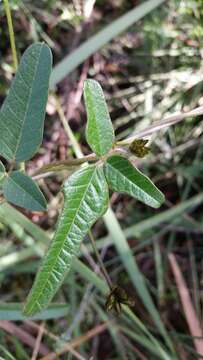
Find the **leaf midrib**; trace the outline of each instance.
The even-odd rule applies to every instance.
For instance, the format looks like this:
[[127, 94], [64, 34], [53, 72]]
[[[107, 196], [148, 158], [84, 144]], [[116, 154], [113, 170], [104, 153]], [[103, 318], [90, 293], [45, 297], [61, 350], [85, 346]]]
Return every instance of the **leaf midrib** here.
[[97, 138], [98, 140], [97, 145], [99, 149], [100, 154], [103, 153], [102, 148], [101, 142], [102, 143], [100, 136], [99, 128], [97, 120], [96, 112], [95, 108], [95, 104], [92, 97], [91, 92], [91, 90], [89, 86], [90, 95], [90, 99], [91, 105], [94, 115], [96, 125], [96, 129], [94, 129], [94, 132], [96, 132]]
[[[25, 112], [23, 119], [21, 130], [21, 132], [17, 142], [16, 147], [14, 154], [14, 158], [16, 158], [16, 155], [18, 151], [20, 142], [21, 142], [22, 136], [23, 131], [22, 131], [24, 128], [25, 122], [30, 105], [30, 100], [32, 95], [33, 89], [33, 87], [31, 87], [31, 91], [29, 93], [27, 104]], [[32, 83], [34, 82], [36, 75], [38, 67], [40, 60], [43, 44], [40, 45], [40, 50], [38, 60], [36, 63], [35, 67], [34, 74], [32, 81]]]
[[[150, 198], [151, 199], [154, 201], [156, 201], [158, 204], [158, 201], [148, 193], [143, 190], [143, 189], [133, 182], [128, 178], [123, 175], [122, 172], [121, 172], [109, 163], [107, 163], [107, 166], [110, 166], [113, 170], [117, 172], [125, 179], [127, 178], [127, 179], [131, 184], [135, 186], [140, 190], [141, 190], [142, 193], [147, 194]], [[139, 172], [139, 170], [137, 169], [135, 170]]]
[[[51, 273], [57, 262], [58, 258], [59, 258], [65, 243], [67, 235], [66, 236], [63, 242], [55, 261], [49, 272], [45, 283], [43, 289], [42, 289], [37, 297], [40, 299], [41, 296], [44, 291], [45, 288], [47, 283], [48, 283], [50, 276]], [[74, 222], [81, 204], [85, 197], [88, 190], [89, 186], [92, 181], [92, 179], [95, 173], [97, 170], [96, 166], [89, 181], [86, 189], [81, 200], [77, 210], [69, 228], [69, 232]], [[35, 303], [31, 306], [31, 307], [30, 311], [28, 312], [32, 314], [32, 309], [34, 308], [35, 304]], [[64, 197], [65, 198], [66, 198], [65, 194]], [[36, 302], [37, 300], [34, 301]]]

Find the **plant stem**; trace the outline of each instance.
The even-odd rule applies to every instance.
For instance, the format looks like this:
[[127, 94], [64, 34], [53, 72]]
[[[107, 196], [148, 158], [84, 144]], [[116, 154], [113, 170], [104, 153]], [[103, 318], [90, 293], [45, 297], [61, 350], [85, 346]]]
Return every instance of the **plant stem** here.
[[14, 71], [16, 72], [18, 66], [18, 62], [16, 49], [15, 40], [15, 36], [13, 28], [12, 18], [10, 9], [9, 2], [8, 0], [3, 0], [4, 2], [4, 7], [6, 14], [8, 26], [10, 42], [12, 52], [13, 62]]
[[54, 162], [43, 166], [31, 175], [34, 176], [48, 172], [60, 171], [69, 169], [80, 165], [86, 162], [94, 162], [99, 160], [99, 159], [95, 154], [91, 154], [81, 158], [73, 159], [68, 159], [61, 161]]
[[91, 231], [91, 229], [88, 233], [89, 237], [91, 241], [92, 246], [96, 256], [102, 272], [106, 281], [108, 285], [110, 290], [112, 290], [113, 286], [113, 285], [109, 276], [106, 270], [102, 259], [101, 258], [96, 246], [94, 237]]
[[[32, 177], [34, 177], [43, 174], [50, 174], [54, 175], [51, 173], [66, 170], [70, 170], [83, 164], [86, 162], [94, 163], [102, 159], [94, 154], [96, 153], [91, 153], [91, 154], [84, 156], [71, 159], [67, 159], [62, 161], [57, 161], [43, 166], [35, 171], [32, 175]], [[121, 154], [120, 155], [126, 156], [127, 152], [125, 148], [117, 147], [110, 151], [107, 157], [109, 156]]]

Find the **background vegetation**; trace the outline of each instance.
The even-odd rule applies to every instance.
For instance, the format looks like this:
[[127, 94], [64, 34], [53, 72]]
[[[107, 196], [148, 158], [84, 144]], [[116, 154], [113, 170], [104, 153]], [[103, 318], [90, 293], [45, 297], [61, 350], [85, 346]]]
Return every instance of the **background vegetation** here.
[[[0, 295], [0, 354], [2, 359], [72, 359], [199, 359], [198, 352], [203, 356], [202, 321], [202, 244], [203, 194], [202, 190], [203, 148], [202, 136], [203, 128], [201, 117], [192, 117], [174, 126], [154, 133], [150, 138], [151, 153], [146, 158], [136, 161], [136, 165], [153, 180], [166, 196], [166, 203], [158, 210], [151, 209], [126, 196], [115, 194], [111, 197], [112, 210], [94, 226], [93, 232], [111, 280], [126, 289], [135, 302], [131, 312], [126, 308], [119, 317], [105, 310], [106, 288], [87, 237], [81, 249], [81, 259], [75, 263], [73, 271], [55, 298], [55, 302], [67, 305], [52, 307], [36, 321], [22, 319], [21, 306], [12, 303], [23, 303], [32, 283], [41, 258], [53, 233], [62, 199], [60, 187], [67, 173], [54, 177], [40, 178], [39, 183], [49, 203], [48, 212], [35, 213], [20, 210], [21, 214], [9, 205], [0, 205]], [[153, 10], [157, 1], [151, 0], [147, 3], [135, 0], [62, 1], [12, 0], [11, 4], [18, 58], [32, 41], [46, 41], [53, 50], [55, 67], [52, 76], [52, 88], [58, 96], [58, 102], [52, 92], [49, 97], [43, 145], [38, 154], [27, 164], [30, 174], [44, 164], [89, 152], [84, 135], [86, 120], [82, 95], [83, 80], [88, 77], [98, 80], [104, 89], [117, 137], [121, 139], [177, 111], [188, 111], [203, 104], [203, 41], [203, 6], [201, 0], [173, 0], [164, 2]], [[0, 100], [3, 101], [14, 72], [6, 19], [1, 1], [0, 56], [1, 60], [0, 79]], [[125, 21], [126, 30], [120, 33], [122, 24], [112, 22], [128, 12], [143, 4], [146, 16], [139, 20], [138, 12], [129, 13]], [[111, 24], [106, 34], [113, 39], [105, 44], [107, 37], [91, 38], [97, 33]], [[86, 41], [91, 40], [90, 53]], [[77, 49], [75, 57], [68, 57]]]

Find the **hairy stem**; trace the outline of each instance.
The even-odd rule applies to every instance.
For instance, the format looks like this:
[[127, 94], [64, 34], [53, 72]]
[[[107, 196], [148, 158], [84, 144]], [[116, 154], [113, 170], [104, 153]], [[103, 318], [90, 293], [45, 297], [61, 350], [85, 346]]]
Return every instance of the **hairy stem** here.
[[66, 170], [72, 168], [79, 166], [84, 163], [87, 162], [94, 162], [99, 160], [99, 159], [95, 154], [91, 154], [80, 158], [72, 159], [68, 159], [61, 161], [54, 162], [43, 166], [35, 171], [32, 175], [32, 176], [36, 176], [36, 175], [58, 171]]

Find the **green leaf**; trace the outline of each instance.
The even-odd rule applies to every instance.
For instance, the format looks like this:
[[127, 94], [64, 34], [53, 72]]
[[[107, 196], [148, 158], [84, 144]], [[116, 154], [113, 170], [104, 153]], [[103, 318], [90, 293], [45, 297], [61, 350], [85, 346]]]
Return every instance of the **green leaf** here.
[[[0, 318], [1, 320], [22, 321], [27, 319], [27, 317], [22, 314], [23, 305], [19, 303], [1, 303], [0, 306]], [[44, 310], [38, 315], [36, 315], [30, 318], [30, 319], [35, 320], [43, 320], [54, 319], [66, 316], [68, 313], [68, 308], [67, 304], [50, 304], [48, 308]]]
[[38, 186], [31, 178], [24, 174], [19, 171], [14, 171], [6, 178], [3, 184], [3, 193], [6, 200], [18, 206], [35, 211], [42, 211], [46, 210], [46, 201], [41, 191]]
[[115, 156], [109, 157], [105, 165], [105, 173], [109, 186], [115, 191], [126, 193], [146, 204], [152, 207], [157, 208], [164, 202], [165, 197], [151, 181], [148, 177], [143, 174], [136, 168], [126, 159], [120, 156], [116, 155]]
[[115, 139], [114, 132], [110, 117], [107, 106], [102, 89], [100, 85], [97, 81], [88, 79], [84, 83], [84, 96], [87, 114], [88, 122], [87, 121], [86, 135], [87, 141], [92, 150], [99, 156], [105, 155], [112, 147]]
[[5, 174], [5, 168], [2, 162], [0, 160], [0, 181], [4, 178]]
[[106, 211], [108, 204], [108, 188], [102, 168], [95, 166], [89, 166], [80, 170], [75, 173], [66, 181], [63, 189], [64, 195], [64, 207], [61, 215], [60, 215], [56, 232], [48, 252], [45, 257], [32, 289], [28, 297], [24, 310], [24, 314], [28, 316], [32, 315], [40, 311], [48, 305], [70, 269], [74, 256], [78, 255], [80, 248], [81, 241], [95, 221]]
[[8, 160], [24, 161], [30, 159], [35, 153], [42, 142], [45, 112], [48, 94], [49, 80], [52, 64], [52, 57], [51, 52], [48, 46], [42, 43], [36, 43], [28, 48], [23, 55], [15, 77], [11, 85], [10, 91], [3, 104], [0, 113], [0, 154]]

